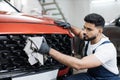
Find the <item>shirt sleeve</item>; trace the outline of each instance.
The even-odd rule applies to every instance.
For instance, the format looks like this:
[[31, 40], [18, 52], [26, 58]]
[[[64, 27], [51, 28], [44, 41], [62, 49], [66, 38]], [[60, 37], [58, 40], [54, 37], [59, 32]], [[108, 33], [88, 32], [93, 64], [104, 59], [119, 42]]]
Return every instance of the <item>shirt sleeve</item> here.
[[116, 58], [116, 50], [113, 44], [111, 42], [110, 44], [106, 44], [99, 46], [96, 50], [94, 54], [103, 64], [110, 60], [114, 58]]

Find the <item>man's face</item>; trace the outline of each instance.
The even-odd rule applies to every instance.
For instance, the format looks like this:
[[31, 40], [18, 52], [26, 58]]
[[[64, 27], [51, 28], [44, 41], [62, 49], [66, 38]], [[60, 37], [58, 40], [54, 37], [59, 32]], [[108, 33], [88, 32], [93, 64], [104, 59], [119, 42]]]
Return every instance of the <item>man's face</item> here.
[[83, 32], [84, 30], [84, 36], [83, 40], [88, 41], [90, 41], [96, 39], [96, 38], [98, 35], [100, 31], [100, 29], [98, 28], [93, 24], [86, 22], [85, 21]]

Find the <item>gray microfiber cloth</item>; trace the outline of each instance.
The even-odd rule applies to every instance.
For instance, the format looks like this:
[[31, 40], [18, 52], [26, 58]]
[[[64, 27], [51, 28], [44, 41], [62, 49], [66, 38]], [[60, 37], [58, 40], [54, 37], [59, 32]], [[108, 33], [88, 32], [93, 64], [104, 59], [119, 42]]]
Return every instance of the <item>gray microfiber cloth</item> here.
[[24, 48], [24, 50], [26, 53], [27, 54], [29, 63], [32, 65], [36, 64], [38, 61], [42, 66], [44, 64], [44, 60], [43, 55], [37, 52], [37, 50], [39, 50], [41, 46], [42, 42], [46, 39], [43, 37], [28, 37], [27, 42], [26, 40], [27, 43]]

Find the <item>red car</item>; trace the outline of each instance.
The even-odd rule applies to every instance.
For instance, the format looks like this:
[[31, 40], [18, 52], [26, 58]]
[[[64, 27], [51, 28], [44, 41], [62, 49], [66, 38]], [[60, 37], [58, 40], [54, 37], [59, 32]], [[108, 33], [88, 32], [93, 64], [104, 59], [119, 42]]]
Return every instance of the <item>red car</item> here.
[[23, 80], [30, 79], [35, 80], [39, 79], [44, 80], [63, 80], [61, 79], [65, 76], [70, 75], [71, 71], [72, 70], [68, 67], [60, 63], [55, 60], [50, 56], [46, 56], [44, 61], [44, 65], [39, 65], [39, 63], [38, 63], [34, 65], [30, 65], [30, 64], [28, 61], [28, 57], [24, 51], [23, 48], [25, 47], [26, 43], [26, 39], [29, 37], [44, 36], [51, 47], [63, 53], [68, 55], [72, 55], [72, 40], [73, 36], [71, 35], [67, 29], [64, 29], [55, 25], [54, 22], [54, 20], [45, 18], [36, 18], [25, 16], [8, 15], [4, 14], [0, 14], [0, 79], [4, 79], [3, 80], [7, 78], [7, 79], [18, 80]]
[[[53, 19], [43, 17], [39, 18], [35, 16], [36, 17], [29, 15], [24, 15], [24, 17], [22, 12], [22, 16], [21, 16], [17, 14], [21, 14], [20, 11], [13, 6], [6, 0], [2, 0], [0, 5], [0, 79], [4, 80], [8, 79], [6, 80], [40, 80], [38, 79], [45, 80], [62, 80], [64, 77], [69, 75], [72, 74], [72, 69], [62, 64], [55, 60], [50, 56], [47, 55], [46, 57], [44, 54], [44, 65], [40, 65], [39, 63], [33, 64], [35, 65], [30, 65], [29, 60], [28, 62], [28, 57], [24, 50], [23, 50], [26, 44], [26, 41], [28, 37], [34, 37], [39, 36], [39, 37], [43, 36], [45, 37], [48, 44], [53, 48], [63, 53], [68, 55], [72, 55], [73, 46], [73, 37], [69, 32], [67, 29], [64, 29], [55, 25]], [[13, 12], [9, 12], [9, 10], [11, 11]], [[6, 6], [6, 10], [5, 8]]]

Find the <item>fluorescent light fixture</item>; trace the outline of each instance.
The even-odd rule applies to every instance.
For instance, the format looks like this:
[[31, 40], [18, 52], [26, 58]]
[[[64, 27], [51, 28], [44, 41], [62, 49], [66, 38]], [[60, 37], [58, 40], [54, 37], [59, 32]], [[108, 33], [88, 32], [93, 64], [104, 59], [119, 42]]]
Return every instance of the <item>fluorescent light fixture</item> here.
[[92, 0], [91, 3], [93, 4], [102, 3], [106, 3], [116, 1], [114, 0]]

